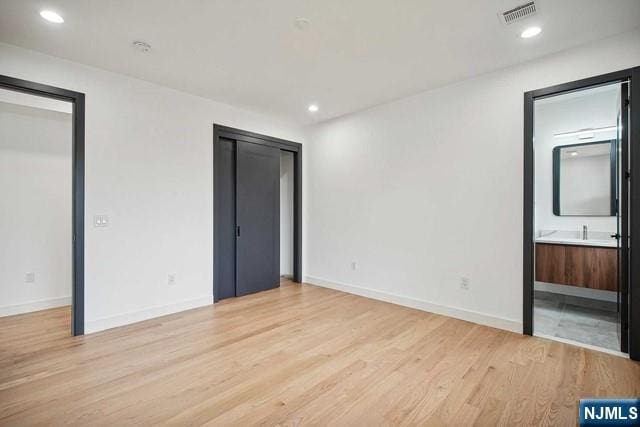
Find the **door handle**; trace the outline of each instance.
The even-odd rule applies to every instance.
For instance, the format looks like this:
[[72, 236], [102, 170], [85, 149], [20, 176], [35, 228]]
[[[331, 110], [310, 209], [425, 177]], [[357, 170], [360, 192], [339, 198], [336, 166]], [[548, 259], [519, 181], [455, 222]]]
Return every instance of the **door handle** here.
[[618, 233], [610, 235], [611, 238], [620, 239], [621, 235]]
[[240, 226], [237, 226], [236, 229], [236, 233], [237, 237], [240, 237]]

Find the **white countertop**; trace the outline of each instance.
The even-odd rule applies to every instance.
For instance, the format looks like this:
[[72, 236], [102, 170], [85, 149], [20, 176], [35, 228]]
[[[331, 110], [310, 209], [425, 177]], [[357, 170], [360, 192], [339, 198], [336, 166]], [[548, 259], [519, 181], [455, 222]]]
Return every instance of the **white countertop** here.
[[536, 238], [534, 242], [539, 243], [553, 244], [576, 245], [588, 246], [603, 247], [608, 247], [613, 248], [617, 247], [617, 240], [613, 239], [588, 239], [586, 240], [574, 238], [557, 237], [552, 235], [551, 236], [541, 237]]
[[587, 235], [588, 239], [582, 239], [582, 230], [543, 230], [545, 229], [537, 231], [536, 243], [540, 243], [566, 245], [576, 245], [600, 247], [617, 248], [617, 240], [610, 236], [616, 232], [606, 231], [588, 230]]

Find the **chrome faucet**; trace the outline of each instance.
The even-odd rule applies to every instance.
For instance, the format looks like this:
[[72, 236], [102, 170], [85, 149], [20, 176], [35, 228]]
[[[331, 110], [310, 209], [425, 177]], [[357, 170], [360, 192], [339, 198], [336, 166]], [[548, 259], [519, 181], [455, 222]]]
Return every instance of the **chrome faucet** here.
[[588, 229], [587, 225], [583, 225], [582, 238], [584, 240], [588, 240]]

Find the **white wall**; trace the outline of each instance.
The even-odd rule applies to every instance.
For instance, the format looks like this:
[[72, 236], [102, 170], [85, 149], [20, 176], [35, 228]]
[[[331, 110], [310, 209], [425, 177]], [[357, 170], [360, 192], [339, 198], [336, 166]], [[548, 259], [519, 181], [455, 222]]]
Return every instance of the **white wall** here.
[[[303, 143], [303, 132], [290, 122], [272, 116], [255, 113], [187, 94], [135, 79], [0, 43], [0, 73], [86, 93], [85, 327], [88, 332], [212, 302], [213, 238], [213, 171], [212, 126], [214, 122]], [[104, 213], [110, 217], [110, 227], [93, 228], [92, 217]], [[176, 274], [176, 284], [168, 287], [167, 278], [170, 273]]]
[[[594, 134], [594, 139], [580, 140], [576, 137], [555, 138], [553, 134], [588, 128], [595, 128], [616, 125], [618, 92], [617, 87], [592, 89], [581, 96], [570, 94], [535, 102], [535, 222], [536, 230], [560, 230], [581, 231], [583, 225], [587, 225], [590, 231], [616, 232], [616, 217], [588, 217], [554, 216], [553, 211], [553, 171], [552, 150], [556, 146], [616, 139], [616, 130]], [[609, 182], [608, 176], [605, 182]]]
[[[71, 114], [0, 102], [0, 196], [0, 312], [0, 316], [15, 314], [70, 304], [72, 283], [71, 265], [72, 261], [71, 220], [71, 159], [72, 135]], [[8, 91], [0, 89], [0, 99], [8, 98]], [[27, 273], [33, 273], [34, 282], [26, 279]]]
[[280, 276], [293, 277], [293, 224], [294, 190], [294, 172], [293, 153], [282, 151], [280, 153]]
[[[308, 162], [305, 168], [308, 190], [306, 194], [306, 250], [304, 254], [305, 273], [308, 281], [515, 330], [521, 330], [522, 300], [523, 92], [633, 66], [640, 65], [640, 31], [629, 33], [390, 103], [311, 127], [305, 154]], [[461, 290], [459, 283], [461, 275], [470, 279], [469, 290]], [[357, 263], [355, 271], [350, 267], [353, 260]]]
[[71, 102], [29, 94], [12, 90], [2, 89], [0, 92], [0, 102], [22, 106], [54, 111], [71, 114], [73, 105]]

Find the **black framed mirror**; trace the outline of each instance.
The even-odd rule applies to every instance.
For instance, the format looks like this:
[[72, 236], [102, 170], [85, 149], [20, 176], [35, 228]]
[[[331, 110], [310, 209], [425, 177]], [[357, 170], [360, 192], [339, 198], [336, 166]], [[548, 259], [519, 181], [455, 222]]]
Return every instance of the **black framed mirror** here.
[[553, 213], [557, 216], [616, 216], [616, 159], [617, 147], [616, 140], [606, 140], [594, 142], [556, 146], [553, 150]]

